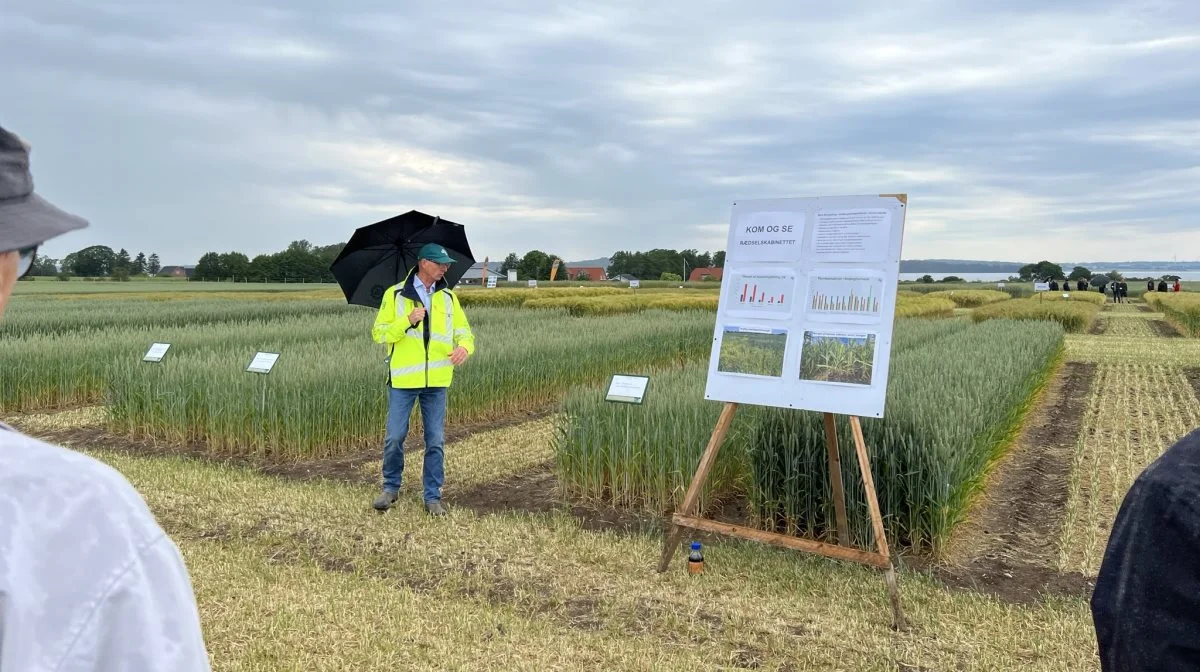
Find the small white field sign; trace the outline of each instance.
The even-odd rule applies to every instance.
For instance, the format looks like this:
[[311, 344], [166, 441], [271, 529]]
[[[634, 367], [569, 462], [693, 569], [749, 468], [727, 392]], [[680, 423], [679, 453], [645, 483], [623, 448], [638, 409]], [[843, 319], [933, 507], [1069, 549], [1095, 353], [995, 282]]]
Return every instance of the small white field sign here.
[[246, 370], [248, 372], [266, 374], [270, 373], [274, 366], [280, 356], [279, 353], [258, 352]]
[[496, 288], [497, 284], [497, 276], [490, 276], [487, 278], [486, 287], [489, 288]]
[[142, 361], [149, 362], [161, 362], [170, 347], [170, 343], [153, 343], [145, 355]]
[[536, 288], [537, 286], [537, 280], [533, 279], [529, 279], [531, 280], [528, 280], [528, 287], [532, 288]]
[[649, 381], [649, 377], [632, 375], [614, 374], [611, 379], [609, 388], [606, 394], [606, 401], [639, 404], [643, 402]]
[[633, 279], [629, 281], [629, 287], [635, 289], [640, 287], [640, 280], [637, 279]]
[[1034, 285], [1034, 291], [1049, 291], [1050, 287], [1048, 282], [1035, 282]]

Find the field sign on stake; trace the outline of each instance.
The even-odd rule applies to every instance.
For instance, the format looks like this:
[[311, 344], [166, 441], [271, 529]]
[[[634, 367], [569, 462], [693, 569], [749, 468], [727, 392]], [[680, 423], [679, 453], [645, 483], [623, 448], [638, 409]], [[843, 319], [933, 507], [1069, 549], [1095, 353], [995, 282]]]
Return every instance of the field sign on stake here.
[[269, 374], [273, 368], [280, 355], [278, 353], [258, 352], [253, 359], [246, 370], [248, 372], [264, 374]]
[[533, 279], [529, 279], [527, 285], [528, 283], [528, 287], [532, 288], [536, 288], [537, 286], [537, 280]]
[[486, 288], [496, 288], [497, 284], [497, 276], [488, 276], [486, 283]]
[[[884, 569], [895, 629], [905, 628], [900, 597], [859, 416], [884, 417], [907, 194], [874, 195], [740, 201], [733, 204], [725, 266], [726, 281], [719, 298], [704, 398], [726, 402], [667, 535], [657, 571], [665, 572], [688, 529], [718, 533]], [[836, 544], [704, 519], [695, 515], [700, 495], [740, 404], [823, 412], [830, 486], [837, 523]], [[850, 541], [835, 414], [848, 415], [875, 544], [874, 550], [853, 548]]]
[[161, 362], [170, 347], [170, 343], [154, 343], [148, 350], [143, 359], [144, 362]]
[[640, 280], [637, 279], [633, 279], [629, 281], [629, 287], [635, 289], [640, 288]]
[[650, 377], [645, 376], [614, 374], [611, 378], [605, 401], [639, 404], [643, 403]]

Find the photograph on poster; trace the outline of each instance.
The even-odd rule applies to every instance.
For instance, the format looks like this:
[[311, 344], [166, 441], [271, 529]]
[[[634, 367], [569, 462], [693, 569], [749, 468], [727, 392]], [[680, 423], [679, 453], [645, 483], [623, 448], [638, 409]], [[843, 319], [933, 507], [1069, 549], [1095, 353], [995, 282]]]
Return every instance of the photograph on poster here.
[[868, 386], [872, 383], [875, 355], [876, 335], [871, 333], [820, 332], [805, 330], [803, 338], [799, 379], [815, 382], [840, 383]]
[[746, 213], [738, 217], [733, 227], [733, 243], [727, 254], [727, 261], [794, 261], [800, 259], [804, 237], [805, 214], [801, 212], [771, 211], [759, 211]]
[[884, 278], [882, 273], [864, 269], [829, 270], [809, 273], [805, 307], [811, 318], [821, 321], [877, 322], [886, 303], [886, 298], [883, 294]]
[[726, 325], [723, 330], [718, 361], [718, 371], [726, 373], [780, 378], [782, 376], [787, 340], [787, 329]]
[[730, 268], [727, 274], [726, 305], [729, 313], [771, 319], [786, 319], [790, 317], [794, 300], [795, 272], [790, 269], [742, 269]]
[[884, 262], [887, 258], [891, 234], [891, 213], [889, 209], [873, 209], [817, 210], [814, 230], [813, 259], [820, 262]]

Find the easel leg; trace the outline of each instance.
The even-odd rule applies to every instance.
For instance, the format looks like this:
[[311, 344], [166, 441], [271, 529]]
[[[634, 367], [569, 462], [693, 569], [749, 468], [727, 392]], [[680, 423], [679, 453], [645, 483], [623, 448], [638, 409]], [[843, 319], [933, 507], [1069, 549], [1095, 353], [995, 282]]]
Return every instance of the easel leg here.
[[827, 441], [828, 464], [837, 524], [837, 544], [845, 546], [850, 546], [850, 540], [845, 502], [844, 487], [842, 479], [840, 457], [835, 419], [833, 413], [824, 413], [824, 424]]
[[851, 415], [850, 422], [863, 481], [875, 539], [879, 554], [889, 559], [885, 577], [893, 611], [893, 628], [898, 630], [906, 627], [893, 565], [890, 560], [890, 554], [878, 502], [859, 418]]
[[[723, 409], [683, 501], [678, 513], [688, 516], [692, 515], [698, 503], [700, 493], [714, 463], [720, 447], [730, 427], [737, 404], [729, 401]], [[657, 572], [665, 572], [669, 565], [684, 533], [684, 528], [673, 523], [666, 537], [664, 547]]]

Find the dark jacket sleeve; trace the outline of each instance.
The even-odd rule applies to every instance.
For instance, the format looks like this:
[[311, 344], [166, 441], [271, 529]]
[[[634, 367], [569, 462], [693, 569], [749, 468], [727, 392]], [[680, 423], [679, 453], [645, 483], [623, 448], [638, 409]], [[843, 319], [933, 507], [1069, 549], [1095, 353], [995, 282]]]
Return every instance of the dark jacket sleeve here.
[[1200, 486], [1200, 432], [1194, 431], [1174, 445], [1138, 477], [1120, 507], [1102, 562], [1091, 603], [1102, 669], [1107, 672], [1166, 670], [1200, 670]]

